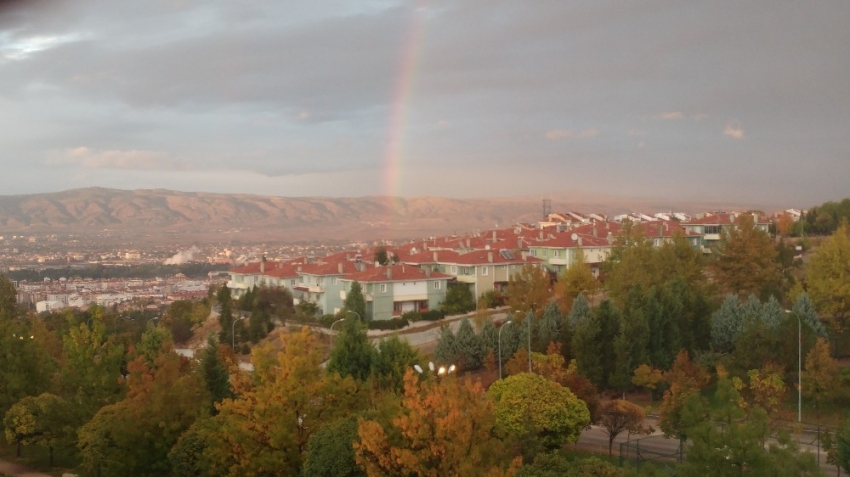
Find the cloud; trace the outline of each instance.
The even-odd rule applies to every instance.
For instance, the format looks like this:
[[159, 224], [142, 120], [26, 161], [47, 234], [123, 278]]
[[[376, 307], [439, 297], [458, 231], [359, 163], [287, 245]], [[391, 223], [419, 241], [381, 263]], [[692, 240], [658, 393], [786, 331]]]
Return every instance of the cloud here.
[[558, 129], [550, 130], [546, 132], [545, 137], [550, 140], [556, 141], [571, 138], [583, 139], [595, 137], [599, 135], [600, 131], [594, 128], [591, 128], [578, 131], [574, 130]]
[[662, 112], [657, 115], [657, 118], [661, 120], [680, 120], [685, 118], [685, 114], [679, 111], [673, 112]]
[[732, 138], [740, 140], [744, 138], [744, 131], [740, 125], [737, 121], [731, 121], [724, 127], [723, 134]]
[[177, 170], [186, 169], [185, 165], [171, 159], [164, 152], [131, 150], [109, 150], [97, 151], [84, 146], [69, 149], [60, 154], [55, 154], [46, 161], [53, 165], [65, 165], [93, 169], [149, 170]]
[[632, 129], [628, 131], [627, 135], [630, 137], [634, 137], [643, 136], [646, 132], [642, 130]]
[[697, 122], [698, 122], [709, 117], [709, 115], [704, 113], [698, 113], [694, 115], [693, 116], [693, 120]]
[[451, 126], [451, 124], [449, 121], [445, 120], [441, 120], [437, 122], [437, 126], [440, 128], [447, 128]]

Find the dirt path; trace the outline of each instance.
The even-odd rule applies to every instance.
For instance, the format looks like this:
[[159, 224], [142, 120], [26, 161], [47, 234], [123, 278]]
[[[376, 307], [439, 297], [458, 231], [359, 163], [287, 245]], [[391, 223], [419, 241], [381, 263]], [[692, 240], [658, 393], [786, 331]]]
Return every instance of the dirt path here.
[[50, 475], [38, 472], [18, 464], [6, 461], [0, 460], [0, 475], [4, 475], [10, 477], [51, 477]]

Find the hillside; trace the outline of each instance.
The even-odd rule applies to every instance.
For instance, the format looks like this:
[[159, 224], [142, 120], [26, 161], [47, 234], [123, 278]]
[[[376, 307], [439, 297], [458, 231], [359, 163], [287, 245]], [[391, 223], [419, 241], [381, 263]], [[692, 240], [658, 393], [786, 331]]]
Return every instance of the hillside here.
[[[242, 240], [304, 241], [313, 239], [370, 240], [385, 238], [410, 238], [441, 234], [464, 233], [512, 224], [521, 221], [536, 221], [541, 215], [541, 198], [457, 199], [431, 197], [391, 198], [375, 196], [351, 198], [312, 197], [307, 198], [173, 191], [160, 189], [131, 191], [100, 188], [89, 188], [42, 194], [0, 196], [0, 228], [5, 234], [43, 232], [63, 233], [138, 232], [140, 237], [173, 241], [177, 238], [208, 241], [232, 240], [237, 236]], [[669, 210], [670, 205], [643, 201], [630, 201], [602, 196], [575, 196], [552, 199], [552, 209], [556, 211], [568, 209], [611, 213], [629, 210]]]

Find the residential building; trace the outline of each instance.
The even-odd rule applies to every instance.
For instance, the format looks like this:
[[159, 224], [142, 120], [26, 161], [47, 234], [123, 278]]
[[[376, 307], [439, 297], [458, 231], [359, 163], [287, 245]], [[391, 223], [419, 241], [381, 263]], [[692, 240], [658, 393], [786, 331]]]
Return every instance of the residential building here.
[[354, 281], [360, 282], [366, 305], [366, 313], [365, 320], [386, 320], [400, 316], [407, 312], [425, 312], [438, 308], [445, 299], [448, 281], [452, 278], [450, 275], [434, 271], [429, 267], [420, 268], [412, 265], [396, 264], [352, 273], [339, 279], [344, 288], [339, 298], [344, 301]]

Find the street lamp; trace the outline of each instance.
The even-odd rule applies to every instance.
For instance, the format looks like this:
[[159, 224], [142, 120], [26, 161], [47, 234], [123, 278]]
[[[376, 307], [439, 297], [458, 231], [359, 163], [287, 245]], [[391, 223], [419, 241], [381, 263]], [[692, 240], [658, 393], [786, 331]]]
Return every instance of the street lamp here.
[[499, 329], [498, 338], [498, 350], [499, 358], [498, 356], [499, 366], [499, 379], [502, 380], [502, 364], [501, 341], [501, 333], [504, 328], [512, 323], [512, 320], [508, 320], [507, 322], [502, 325]]
[[[456, 366], [454, 364], [447, 366], [440, 366], [438, 369], [433, 362], [429, 362], [429, 368], [431, 372], [435, 374], [438, 378], [452, 373], [456, 370]], [[424, 369], [419, 365], [417, 364], [412, 367], [420, 374], [424, 374]]]
[[333, 331], [333, 327], [338, 323], [345, 321], [345, 318], [340, 318], [342, 319], [337, 320], [331, 324], [330, 329], [330, 339], [331, 343], [330, 344], [332, 349], [333, 345], [334, 338]]
[[235, 324], [239, 321], [243, 320], [246, 316], [240, 316], [239, 318], [235, 319], [232, 323], [232, 330], [231, 334], [232, 340], [232, 348], [235, 353]]
[[362, 316], [357, 312], [353, 310], [347, 309], [346, 308], [346, 312], [354, 313], [358, 318], [361, 322], [363, 321]]
[[801, 331], [801, 319], [798, 313], [788, 310], [784, 311], [789, 314], [793, 314], [798, 320], [798, 423], [802, 422], [801, 421], [802, 410], [801, 405], [801, 394], [802, 390], [801, 379], [801, 344], [802, 340]]

